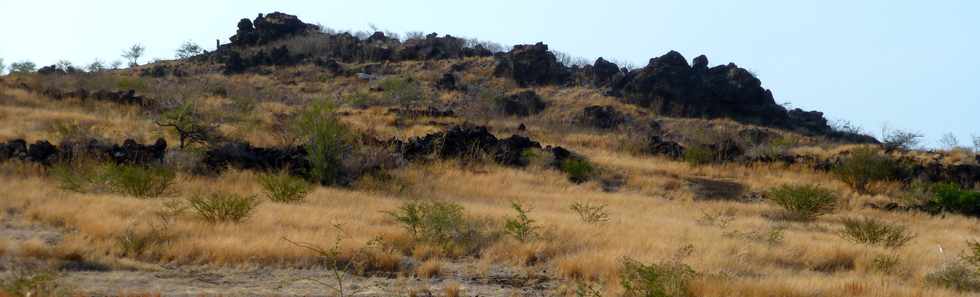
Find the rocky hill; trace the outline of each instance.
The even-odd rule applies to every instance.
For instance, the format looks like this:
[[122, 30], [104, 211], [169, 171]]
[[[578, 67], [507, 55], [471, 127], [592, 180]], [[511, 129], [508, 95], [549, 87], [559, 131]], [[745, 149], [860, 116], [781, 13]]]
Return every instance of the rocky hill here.
[[353, 296], [976, 296], [980, 290], [980, 245], [974, 240], [980, 209], [980, 154], [966, 147], [934, 152], [911, 149], [916, 134], [891, 133], [879, 140], [852, 129], [836, 130], [819, 111], [786, 110], [751, 72], [732, 63], [712, 66], [703, 54], [690, 61], [674, 50], [652, 59], [644, 67], [629, 69], [601, 57], [590, 65], [570, 65], [544, 43], [517, 45], [508, 50], [489, 42], [438, 34], [399, 36], [383, 32], [337, 32], [276, 11], [239, 21], [225, 44], [179, 58], [120, 69], [85, 71], [64, 63], [0, 77], [0, 193], [0, 296], [108, 295], [145, 291], [148, 295]]

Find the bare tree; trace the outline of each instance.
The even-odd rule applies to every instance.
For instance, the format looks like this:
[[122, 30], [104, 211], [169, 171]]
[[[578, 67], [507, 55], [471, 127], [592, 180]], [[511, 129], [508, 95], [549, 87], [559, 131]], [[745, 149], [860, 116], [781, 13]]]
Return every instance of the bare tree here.
[[4, 61], [1, 57], [0, 60], [0, 75], [3, 75], [4, 71], [6, 67], [5, 63], [4, 65]]
[[911, 150], [916, 148], [920, 143], [923, 136], [921, 133], [903, 130], [890, 130], [887, 125], [883, 125], [881, 134], [883, 146], [886, 151], [903, 150]]
[[72, 72], [76, 69], [75, 68], [72, 62], [68, 60], [64, 59], [60, 60], [56, 63], [56, 68], [63, 71], [68, 72]]
[[976, 153], [980, 153], [980, 136], [976, 135], [972, 135], [971, 134], [974, 148], [974, 150]]
[[104, 62], [97, 58], [87, 66], [86, 65], [86, 70], [89, 72], [100, 72], [106, 70], [106, 67]]
[[127, 49], [123, 51], [122, 57], [130, 61], [130, 67], [137, 66], [139, 58], [143, 56], [145, 52], [145, 47], [137, 43], [131, 46]]
[[118, 69], [122, 67], [123, 62], [119, 60], [114, 60], [110, 65], [110, 69]]
[[959, 141], [956, 136], [952, 133], [946, 133], [940, 138], [939, 142], [943, 149], [952, 150], [958, 147], [959, 147]]
[[180, 59], [184, 59], [192, 57], [200, 54], [204, 51], [200, 46], [195, 43], [191, 41], [186, 41], [177, 49], [176, 53], [176, 57]]

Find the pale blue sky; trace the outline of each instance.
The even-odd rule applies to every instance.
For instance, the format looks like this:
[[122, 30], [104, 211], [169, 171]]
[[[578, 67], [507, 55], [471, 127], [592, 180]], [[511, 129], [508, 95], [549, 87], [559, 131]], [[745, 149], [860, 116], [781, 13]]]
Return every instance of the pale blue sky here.
[[45, 66], [64, 58], [83, 65], [97, 58], [107, 61], [117, 60], [122, 49], [136, 41], [148, 47], [148, 58], [170, 58], [178, 44], [190, 39], [211, 50], [215, 39], [226, 40], [234, 31], [238, 19], [276, 10], [301, 16], [304, 21], [339, 29], [367, 30], [369, 23], [393, 32], [426, 31], [491, 40], [507, 45], [544, 41], [555, 49], [591, 59], [599, 56], [630, 61], [639, 66], [673, 48], [689, 59], [705, 53], [714, 65], [732, 61], [757, 73], [779, 102], [791, 102], [793, 106], [824, 111], [829, 119], [847, 119], [876, 134], [883, 125], [922, 132], [931, 144], [947, 132], [953, 132], [965, 146], [972, 134], [980, 132], [980, 1], [954, 0], [914, 1], [833, 1], [549, 1], [368, 1], [140, 1], [106, 0], [100, 1], [0, 0], [0, 56], [8, 63], [28, 59]]

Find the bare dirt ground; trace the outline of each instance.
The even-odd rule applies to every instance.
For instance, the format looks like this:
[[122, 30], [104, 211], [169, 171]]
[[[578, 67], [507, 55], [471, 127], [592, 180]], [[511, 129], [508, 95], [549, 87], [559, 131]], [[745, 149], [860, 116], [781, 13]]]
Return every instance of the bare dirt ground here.
[[[337, 292], [327, 287], [336, 285], [333, 271], [324, 269], [300, 269], [255, 267], [221, 268], [201, 266], [176, 266], [129, 262], [124, 268], [110, 268], [121, 264], [107, 265], [96, 263], [69, 262], [54, 266], [57, 284], [80, 296], [158, 295], [165, 296], [338, 296]], [[442, 276], [429, 279], [421, 279], [413, 277], [365, 277], [346, 275], [344, 279], [344, 296], [446, 296], [448, 291], [458, 290], [460, 296], [547, 296], [556, 289], [557, 283], [541, 277], [542, 272], [513, 271], [505, 266], [495, 266], [489, 269], [490, 273], [476, 273], [476, 264], [456, 263], [447, 263], [443, 268]], [[53, 269], [48, 261], [24, 256], [21, 247], [25, 242], [40, 242], [49, 246], [56, 246], [69, 231], [51, 227], [28, 223], [14, 210], [6, 210], [0, 221], [0, 244], [7, 244], [6, 251], [0, 255], [0, 279], [10, 277], [17, 271], [28, 269]]]

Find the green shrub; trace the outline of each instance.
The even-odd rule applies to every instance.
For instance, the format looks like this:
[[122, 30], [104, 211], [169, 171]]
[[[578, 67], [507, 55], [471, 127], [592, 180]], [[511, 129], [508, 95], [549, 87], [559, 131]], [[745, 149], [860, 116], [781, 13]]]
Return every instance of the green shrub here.
[[844, 228], [841, 233], [842, 237], [854, 242], [871, 245], [880, 245], [889, 248], [900, 248], [913, 239], [915, 236], [907, 232], [905, 226], [896, 225], [881, 221], [872, 218], [856, 219], [847, 218], [843, 220]]
[[568, 158], [561, 162], [561, 170], [569, 176], [569, 180], [575, 183], [582, 183], [589, 180], [595, 172], [595, 170], [591, 163], [586, 160], [578, 158]]
[[416, 240], [440, 243], [446, 243], [458, 237], [463, 231], [461, 228], [466, 225], [462, 206], [451, 202], [432, 201], [428, 202], [418, 202], [414, 201], [405, 203], [395, 211], [387, 212], [387, 214], [405, 227], [413, 236]]
[[101, 183], [103, 179], [102, 167], [87, 161], [76, 160], [71, 162], [57, 163], [48, 169], [48, 174], [56, 179], [61, 189], [81, 193], [93, 191], [95, 186]]
[[683, 160], [693, 166], [698, 166], [713, 163], [715, 155], [713, 151], [707, 147], [701, 146], [691, 146], [685, 150], [683, 156]]
[[310, 174], [315, 181], [324, 184], [334, 184], [338, 182], [342, 171], [342, 155], [349, 150], [350, 130], [335, 116], [333, 107], [323, 99], [312, 103], [297, 115], [295, 124], [299, 132], [306, 140], [308, 153], [307, 158], [311, 164]]
[[58, 282], [59, 276], [54, 273], [42, 271], [33, 271], [14, 266], [8, 273], [0, 278], [0, 296], [22, 297], [35, 296], [70, 296], [70, 291]]
[[405, 105], [410, 105], [417, 102], [422, 101], [425, 97], [424, 91], [419, 83], [409, 78], [391, 77], [381, 80], [378, 87], [382, 89], [384, 101]]
[[932, 203], [940, 207], [945, 211], [958, 212], [968, 214], [980, 214], [980, 192], [965, 190], [961, 189], [959, 185], [947, 183], [933, 186], [932, 191], [935, 195]]
[[268, 198], [273, 202], [288, 203], [299, 202], [303, 200], [310, 190], [310, 185], [303, 179], [289, 175], [288, 173], [283, 172], [275, 174], [265, 174], [259, 175], [259, 182]]
[[833, 192], [816, 186], [808, 185], [783, 185], [783, 186], [770, 190], [767, 196], [770, 200], [784, 209], [790, 219], [801, 220], [811, 220], [821, 215], [832, 212], [837, 202], [837, 197]]
[[849, 156], [843, 159], [841, 163], [833, 168], [833, 174], [839, 179], [860, 193], [867, 193], [867, 187], [871, 182], [895, 179], [902, 168], [897, 161], [870, 148], [860, 148], [851, 152]]
[[605, 210], [606, 206], [605, 204], [594, 205], [589, 203], [575, 202], [570, 207], [570, 209], [577, 213], [582, 221], [586, 223], [592, 224], [596, 224], [608, 221], [609, 219], [609, 213]]
[[167, 194], [176, 177], [176, 173], [171, 169], [161, 166], [116, 165], [110, 164], [105, 166], [105, 177], [112, 191], [118, 193], [140, 198], [148, 198], [157, 197]]
[[871, 266], [872, 270], [887, 274], [896, 272], [898, 266], [900, 262], [899, 256], [889, 255], [878, 255], [873, 258]]
[[246, 196], [230, 193], [213, 193], [209, 195], [195, 195], [188, 200], [190, 208], [195, 212], [203, 219], [211, 223], [226, 222], [240, 222], [246, 219], [259, 204], [258, 199], [254, 196]]
[[505, 231], [520, 241], [525, 242], [533, 238], [537, 233], [538, 226], [535, 225], [535, 220], [529, 218], [528, 214], [530, 209], [517, 202], [512, 202], [511, 205], [513, 209], [517, 212], [517, 216], [514, 218], [507, 218], [505, 225]]
[[967, 266], [960, 262], [953, 262], [945, 265], [938, 270], [927, 274], [925, 278], [927, 282], [933, 285], [961, 291], [976, 292], [980, 292], [980, 272], [973, 268]]
[[980, 268], [980, 242], [974, 241], [967, 241], [968, 249], [966, 254], [962, 258], [963, 261], [975, 267]]
[[623, 297], [687, 297], [692, 295], [688, 287], [690, 280], [694, 278], [696, 274], [690, 267], [681, 263], [673, 262], [647, 265], [628, 258], [623, 261], [621, 273], [621, 284], [624, 290]]

